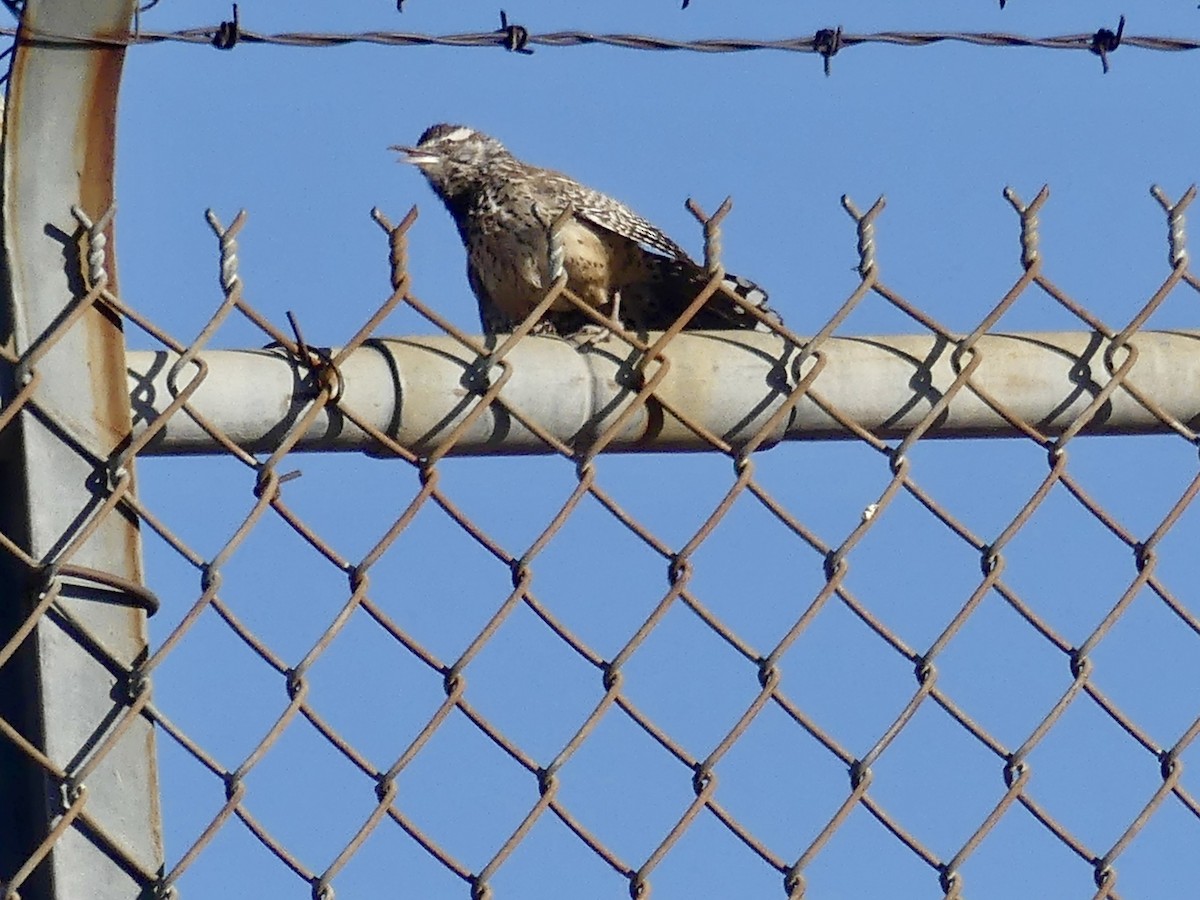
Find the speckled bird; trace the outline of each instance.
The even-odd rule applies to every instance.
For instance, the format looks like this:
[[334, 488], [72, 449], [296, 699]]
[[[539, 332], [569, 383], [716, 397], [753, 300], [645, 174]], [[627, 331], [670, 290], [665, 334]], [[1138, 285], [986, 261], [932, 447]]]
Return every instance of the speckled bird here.
[[[624, 204], [557, 172], [520, 162], [496, 139], [462, 125], [438, 124], [426, 129], [415, 146], [392, 147], [420, 170], [452, 216], [467, 253], [467, 279], [477, 299], [484, 333], [510, 332], [531, 313], [553, 281], [549, 250], [550, 225], [570, 206], [572, 213], [559, 234], [569, 290], [614, 323], [638, 330], [666, 330], [691, 303], [708, 280], [703, 269], [672, 238]], [[719, 290], [685, 326], [690, 329], [750, 329], [763, 326]], [[536, 330], [566, 335], [585, 330], [591, 319], [562, 297], [545, 314]], [[751, 281], [727, 273], [723, 286], [778, 323], [779, 317], [767, 307], [767, 294]]]

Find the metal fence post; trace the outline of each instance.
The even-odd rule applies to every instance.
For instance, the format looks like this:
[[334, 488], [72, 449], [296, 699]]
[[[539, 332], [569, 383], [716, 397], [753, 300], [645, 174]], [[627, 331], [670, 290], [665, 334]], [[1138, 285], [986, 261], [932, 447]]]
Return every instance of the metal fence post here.
[[145, 601], [138, 529], [119, 501], [132, 488], [132, 469], [111, 463], [130, 433], [121, 321], [104, 305], [103, 292], [114, 290], [111, 216], [116, 98], [134, 0], [25, 0], [10, 74], [3, 152], [3, 354], [4, 402], [0, 412], [0, 740], [0, 896], [31, 898], [130, 898], [147, 895], [161, 872], [163, 857], [153, 730], [140, 711], [149, 693], [134, 669], [146, 654]]

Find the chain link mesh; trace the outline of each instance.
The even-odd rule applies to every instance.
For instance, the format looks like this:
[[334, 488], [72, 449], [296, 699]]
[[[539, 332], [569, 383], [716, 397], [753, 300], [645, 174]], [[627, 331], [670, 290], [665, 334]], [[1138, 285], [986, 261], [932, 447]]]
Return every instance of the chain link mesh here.
[[[1045, 188], [1030, 203], [1006, 192], [1020, 223], [1021, 274], [969, 335], [950, 331], [881, 279], [874, 234], [883, 199], [864, 211], [844, 200], [858, 234], [859, 283], [818, 333], [804, 338], [745, 308], [803, 350], [808, 372], [757, 436], [736, 447], [667, 407], [713, 449], [691, 484], [672, 486], [670, 457], [602, 455], [667, 373], [671, 341], [721, 284], [719, 211], [702, 221], [709, 284], [668, 333], [616, 335], [630, 347], [633, 403], [582, 445], [569, 447], [504, 397], [512, 350], [559, 297], [606, 324], [558, 280], [519, 329], [490, 343], [461, 331], [415, 295], [405, 249], [416, 209], [395, 224], [376, 210], [390, 259], [390, 295], [341, 350], [326, 353], [254, 309], [237, 270], [242, 213], [228, 225], [208, 214], [220, 251], [221, 303], [194, 341], [178, 341], [112, 291], [104, 274], [103, 225], [79, 213], [89, 257], [88, 293], [23, 357], [0, 348], [18, 386], [0, 413], [0, 433], [37, 409], [40, 356], [93, 305], [123, 318], [130, 341], [176, 351], [174, 402], [102, 467], [117, 474], [54, 560], [33, 559], [3, 533], [0, 548], [40, 585], [30, 618], [0, 645], [1, 667], [49, 612], [70, 618], [56, 594], [61, 577], [106, 579], [71, 562], [105, 516], [135, 516], [147, 543], [150, 584], [118, 586], [159, 616], [152, 653], [125, 677], [110, 716], [127, 723], [144, 716], [158, 727], [169, 843], [167, 871], [139, 873], [148, 890], [167, 897], [194, 868], [232, 860], [238, 885], [279, 878], [323, 898], [427, 878], [422, 895], [493, 897], [509, 873], [565, 860], [579, 896], [668, 894], [690, 869], [734, 868], [747, 895], [828, 896], [830, 860], [872, 860], [927, 885], [924, 896], [960, 897], [979, 857], [1055, 856], [1071, 895], [1117, 898], [1121, 859], [1155, 840], [1194, 841], [1200, 805], [1182, 781], [1183, 760], [1200, 729], [1194, 690], [1174, 698], [1172, 718], [1150, 712], [1121, 679], [1112, 690], [1098, 673], [1123, 653], [1151, 666], [1155, 647], [1132, 650], [1141, 619], [1155, 616], [1167, 667], [1196, 658], [1200, 623], [1183, 574], [1164, 566], [1164, 547], [1192, 556], [1196, 525], [1185, 520], [1200, 485], [1194, 424], [1173, 419], [1136, 381], [1137, 333], [1166, 301], [1200, 289], [1189, 265], [1182, 216], [1196, 189], [1175, 201], [1154, 190], [1169, 222], [1169, 271], [1128, 323], [1105, 324], [1047, 275], [1037, 233]], [[342, 399], [339, 364], [398, 310], [418, 317], [477, 356], [479, 378], [464, 387], [471, 412], [437, 447], [422, 455], [398, 444]], [[822, 348], [858, 306], [881, 301], [954, 348], [957, 379], [899, 443], [883, 442], [822, 397]], [[1051, 301], [1112, 343], [1104, 385], [1058, 438], [1017, 417], [972, 378], [985, 360], [978, 344], [1015, 304]], [[312, 397], [269, 455], [248, 454], [188, 402], [206, 377], [205, 352], [232, 317], [241, 317], [295, 359]], [[1116, 392], [1127, 392], [1163, 424], [1169, 450], [1187, 484], [1154, 506], [1103, 501], [1116, 477], [1091, 463], [1084, 429]], [[1011, 475], [997, 466], [950, 495], [935, 471], [950, 454], [970, 455], [979, 444], [921, 442], [956, 397], [971, 392], [1020, 430]], [[0, 874], [11, 898], [69, 828], [106, 835], [87, 810], [87, 779], [122, 731], [62, 769], [8, 721], [0, 733], [64, 788], [63, 815], [19, 871]], [[225, 449], [220, 459], [142, 461], [148, 473], [168, 465], [184, 501], [175, 505], [133, 488], [132, 463], [174, 416], [192, 417]], [[539, 460], [448, 460], [470, 422], [496, 407], [539, 436], [553, 455]], [[293, 449], [310, 422], [328, 406], [372, 436], [380, 462], [304, 458], [306, 477], [295, 481]], [[818, 404], [846, 431], [834, 457], [807, 443], [754, 455], [803, 396]], [[1063, 786], [1100, 746], [1116, 745], [1119, 766], [1077, 777], [1108, 804], [1098, 819]], [[303, 487], [312, 477], [344, 482], [344, 507], [315, 505]], [[805, 481], [836, 480], [845, 500], [836, 510], [813, 505]], [[896, 528], [921, 534], [928, 558], [898, 559]], [[511, 522], [479, 506], [480, 466]], [[1059, 549], [1065, 575], [1043, 581], [1036, 564]], [[365, 548], [345, 534], [347, 515], [376, 530]], [[970, 782], [992, 785], [989, 802], [961, 798]], [[340, 791], [355, 794], [354, 815], [331, 811]], [[976, 502], [990, 491], [1004, 495], [1005, 516]], [[697, 850], [698, 834], [726, 849], [714, 860]], [[1002, 618], [1013, 637], [999, 646], [987, 636]], [[1073, 530], [1046, 534], [1050, 508]], [[104, 637], [80, 631], [91, 652], [104, 655]], [[1181, 691], [1148, 675], [1142, 691]], [[445, 550], [436, 560], [418, 550], [432, 540]], [[1087, 603], [1061, 591], [1075, 577]], [[1045, 460], [1037, 476], [1027, 448]]]

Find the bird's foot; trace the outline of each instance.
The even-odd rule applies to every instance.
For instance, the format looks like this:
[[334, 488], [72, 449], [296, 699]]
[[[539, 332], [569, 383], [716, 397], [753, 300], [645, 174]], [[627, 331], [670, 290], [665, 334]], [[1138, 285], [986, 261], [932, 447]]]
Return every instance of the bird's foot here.
[[538, 336], [559, 337], [560, 333], [554, 322], [548, 319], [543, 318], [536, 324], [532, 328], [529, 333], [532, 336]]
[[614, 335], [613, 325], [607, 324], [601, 324], [592, 322], [584, 325], [571, 335], [572, 342], [581, 347], [592, 346], [602, 343]]
[[619, 291], [613, 294], [607, 323], [602, 324], [594, 322], [590, 322], [582, 326], [573, 337], [579, 346], [594, 346], [605, 341], [622, 330], [624, 326], [620, 318], [621, 304], [621, 295]]

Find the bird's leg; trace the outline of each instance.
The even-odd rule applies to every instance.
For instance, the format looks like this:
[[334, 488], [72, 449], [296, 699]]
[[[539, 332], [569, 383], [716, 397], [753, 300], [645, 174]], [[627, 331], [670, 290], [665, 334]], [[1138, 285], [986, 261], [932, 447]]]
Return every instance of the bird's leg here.
[[621, 294], [619, 289], [613, 292], [607, 324], [602, 324], [590, 322], [579, 329], [576, 336], [581, 346], [595, 345], [604, 341], [613, 335], [615, 331], [619, 331], [624, 328], [620, 318]]
[[610, 318], [613, 328], [619, 330], [623, 327], [620, 317], [621, 293], [618, 289], [614, 291], [611, 305]]

